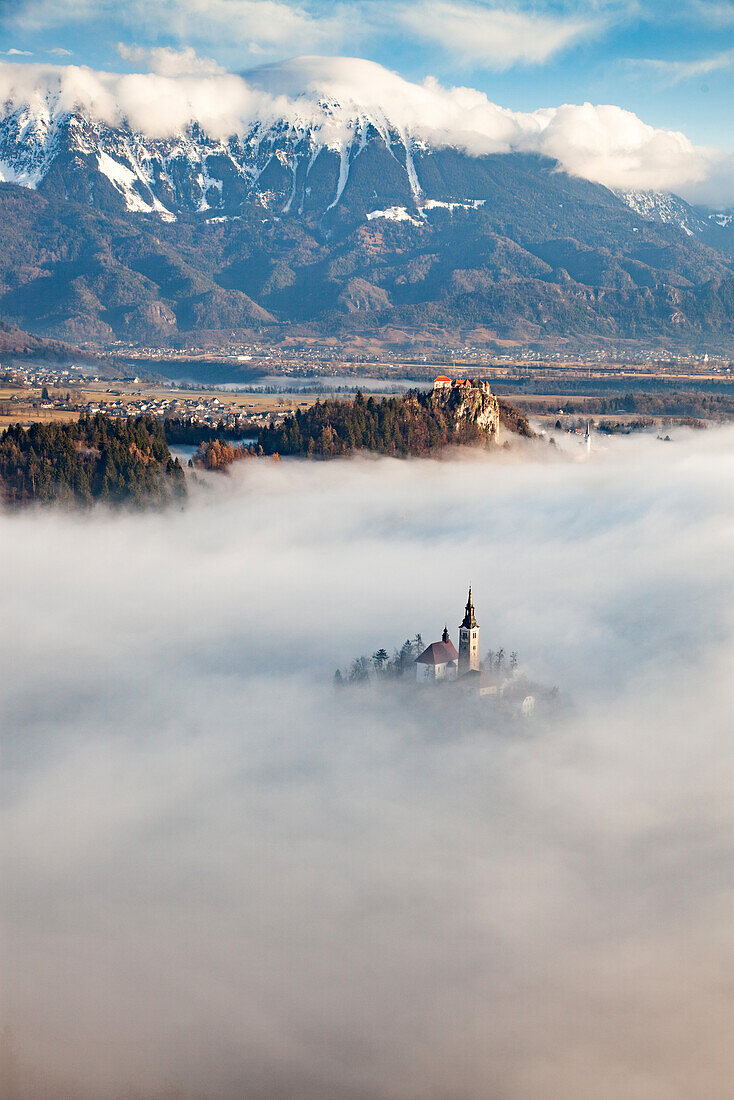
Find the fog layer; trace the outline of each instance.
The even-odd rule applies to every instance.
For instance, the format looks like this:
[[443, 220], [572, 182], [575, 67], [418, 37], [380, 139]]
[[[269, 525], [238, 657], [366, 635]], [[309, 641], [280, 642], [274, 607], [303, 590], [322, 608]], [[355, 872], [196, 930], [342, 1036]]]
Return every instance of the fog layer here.
[[[728, 1095], [732, 1071], [732, 740], [734, 433], [719, 429], [674, 440], [614, 440], [594, 452], [447, 461], [253, 462], [197, 486], [186, 509], [156, 514], [0, 513], [3, 783], [3, 1071], [10, 1100], [320, 1098], [475, 1100], [647, 1100]], [[430, 642], [447, 623], [454, 639], [471, 581], [484, 651], [503, 646], [574, 703], [565, 720], [508, 735], [438, 693], [435, 710], [403, 690], [333, 689], [332, 671], [358, 654], [396, 646], [418, 630]]]

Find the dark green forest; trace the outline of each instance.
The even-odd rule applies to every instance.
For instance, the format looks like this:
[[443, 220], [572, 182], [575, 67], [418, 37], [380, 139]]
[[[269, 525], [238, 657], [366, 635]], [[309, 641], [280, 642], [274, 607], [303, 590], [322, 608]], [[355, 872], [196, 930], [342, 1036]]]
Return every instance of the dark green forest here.
[[150, 417], [122, 419], [96, 414], [68, 423], [32, 424], [29, 429], [13, 424], [0, 434], [0, 498], [11, 504], [58, 502], [84, 506], [100, 501], [116, 505], [161, 503], [185, 493], [184, 472], [179, 462], [171, 458], [162, 425]]
[[[309, 408], [287, 415], [280, 425], [264, 428], [260, 433], [259, 442], [266, 454], [319, 456], [326, 458], [348, 455], [360, 449], [392, 456], [423, 456], [449, 445], [480, 445], [486, 442], [486, 435], [478, 425], [471, 421], [462, 421], [458, 426], [449, 408], [435, 404], [430, 393], [411, 391], [402, 397], [366, 398], [359, 392], [353, 400], [329, 399], [317, 402]], [[532, 434], [525, 418], [511, 410], [510, 420], [522, 434]]]

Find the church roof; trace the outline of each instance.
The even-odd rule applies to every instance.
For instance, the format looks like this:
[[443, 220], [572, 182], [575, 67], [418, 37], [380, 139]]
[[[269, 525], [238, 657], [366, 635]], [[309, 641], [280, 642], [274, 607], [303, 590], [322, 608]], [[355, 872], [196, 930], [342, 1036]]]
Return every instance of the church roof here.
[[429, 645], [420, 656], [416, 659], [416, 663], [420, 663], [430, 665], [439, 665], [454, 661], [458, 658], [458, 654], [451, 640], [447, 642], [434, 642]]

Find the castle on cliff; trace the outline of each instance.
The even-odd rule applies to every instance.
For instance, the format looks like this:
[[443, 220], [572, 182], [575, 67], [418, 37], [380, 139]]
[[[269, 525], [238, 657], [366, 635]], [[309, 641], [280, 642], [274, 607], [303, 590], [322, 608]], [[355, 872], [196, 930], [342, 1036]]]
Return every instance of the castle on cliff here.
[[452, 379], [444, 375], [439, 375], [434, 381], [431, 393], [431, 401], [436, 408], [443, 409], [453, 422], [457, 433], [472, 427], [479, 429], [486, 441], [499, 442], [500, 426], [500, 409], [498, 399], [492, 392], [489, 382], [481, 379]]
[[479, 625], [476, 619], [472, 596], [472, 591], [470, 586], [463, 620], [459, 627], [459, 646], [458, 653], [452, 642], [447, 627], [445, 627], [440, 641], [432, 642], [416, 659], [416, 682], [421, 683], [456, 680], [471, 673], [480, 673], [479, 644]]
[[435, 378], [433, 385], [433, 390], [441, 392], [455, 390], [460, 394], [471, 390], [475, 390], [487, 394], [491, 394], [491, 390], [489, 382], [479, 379], [470, 380], [468, 379], [453, 379], [444, 375], [440, 375]]

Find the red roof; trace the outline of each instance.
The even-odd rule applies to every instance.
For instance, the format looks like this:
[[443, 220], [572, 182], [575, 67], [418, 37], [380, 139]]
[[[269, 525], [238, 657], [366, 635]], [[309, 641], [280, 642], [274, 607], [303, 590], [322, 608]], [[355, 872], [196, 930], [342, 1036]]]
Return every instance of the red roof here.
[[452, 642], [435, 642], [430, 644], [416, 660], [416, 663], [421, 663], [429, 665], [438, 665], [457, 660], [458, 654]]
[[449, 382], [449, 384], [452, 380], [449, 377], [444, 375], [445, 376], [437, 376], [434, 381], [434, 385], [437, 382]]

